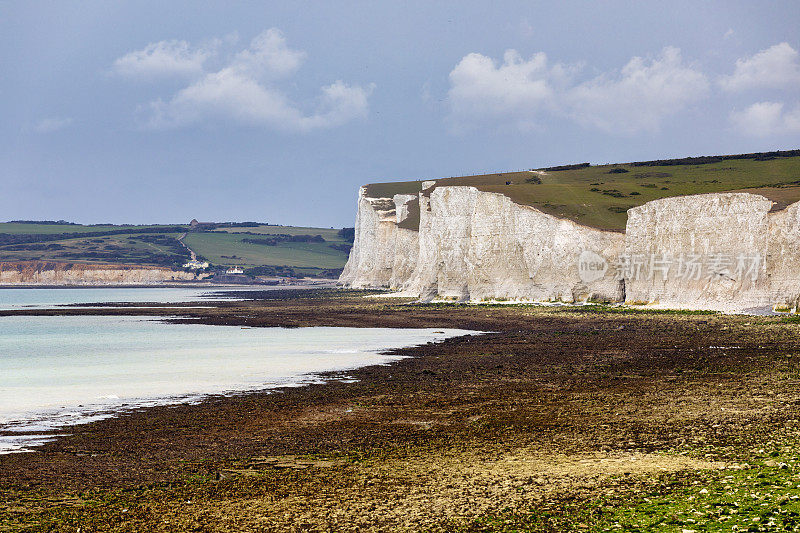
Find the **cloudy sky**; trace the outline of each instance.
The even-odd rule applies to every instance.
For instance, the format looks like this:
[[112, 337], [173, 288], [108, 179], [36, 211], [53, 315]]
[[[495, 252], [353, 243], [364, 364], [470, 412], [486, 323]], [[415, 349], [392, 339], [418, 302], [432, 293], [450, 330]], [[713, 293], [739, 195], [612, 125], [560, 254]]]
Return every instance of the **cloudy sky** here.
[[0, 219], [65, 219], [88, 223], [185, 222], [189, 220], [258, 220], [285, 225], [352, 226], [358, 185], [369, 182], [495, 172], [588, 161], [595, 163], [800, 148], [800, 5], [796, 2], [501, 2], [330, 2], [34, 1], [0, 2]]

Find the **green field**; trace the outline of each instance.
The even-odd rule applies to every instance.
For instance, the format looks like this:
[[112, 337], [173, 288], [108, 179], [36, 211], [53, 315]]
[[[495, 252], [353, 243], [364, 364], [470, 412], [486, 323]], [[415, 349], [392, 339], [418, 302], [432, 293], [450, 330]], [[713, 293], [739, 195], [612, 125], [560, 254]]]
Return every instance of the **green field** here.
[[[568, 218], [585, 225], [609, 230], [624, 231], [627, 218], [626, 210], [660, 198], [685, 195], [728, 191], [749, 192], [763, 195], [776, 202], [775, 210], [800, 200], [800, 156], [766, 159], [731, 159], [713, 163], [652, 166], [637, 166], [633, 163], [593, 166], [566, 170], [546, 171], [542, 174], [527, 171], [436, 179], [436, 186], [455, 185], [473, 186], [483, 191], [501, 193], [517, 203], [531, 206], [558, 217]], [[422, 181], [369, 184], [367, 195], [375, 197], [388, 197], [400, 193], [414, 193], [420, 190]], [[417, 218], [407, 223], [412, 226], [419, 223]]]
[[294, 227], [292, 226], [266, 225], [262, 225], [255, 227], [245, 227], [219, 228], [213, 231], [219, 232], [232, 233], [255, 233], [261, 235], [320, 235], [327, 241], [337, 242], [342, 240], [338, 233], [339, 229], [335, 228]]
[[[39, 224], [6, 222], [0, 223], [0, 234], [4, 233], [13, 234], [50, 234], [73, 233], [85, 233], [111, 231], [123, 229], [129, 229], [133, 230], [150, 228], [155, 226], [141, 225], [88, 225], [66, 224]], [[185, 228], [190, 227], [185, 224]]]
[[[350, 242], [340, 236], [337, 229], [265, 225], [228, 227], [194, 230], [187, 225], [151, 226], [132, 226], [18, 223], [0, 223], [0, 261], [37, 261], [157, 265], [177, 268], [187, 262], [190, 256], [180, 240], [201, 258], [210, 261], [213, 267], [240, 266], [246, 268], [270, 266], [281, 275], [333, 275], [346, 264]], [[325, 240], [321, 242], [293, 242], [292, 239], [318, 236]], [[245, 239], [257, 240], [262, 243], [246, 243]]]
[[[317, 228], [296, 228], [278, 227], [274, 233], [268, 233], [268, 229], [273, 227], [261, 226], [257, 228], [246, 228], [253, 233], [258, 233], [258, 236], [222, 231], [194, 233], [189, 233], [183, 241], [196, 253], [215, 264], [249, 267], [263, 265], [285, 265], [295, 267], [342, 268], [346, 262], [348, 253], [330, 248], [330, 244], [345, 244], [344, 240], [335, 233], [339, 230], [324, 230]], [[242, 242], [243, 239], [276, 234], [295, 235], [323, 235], [325, 243], [311, 243], [287, 242], [272, 246]]]

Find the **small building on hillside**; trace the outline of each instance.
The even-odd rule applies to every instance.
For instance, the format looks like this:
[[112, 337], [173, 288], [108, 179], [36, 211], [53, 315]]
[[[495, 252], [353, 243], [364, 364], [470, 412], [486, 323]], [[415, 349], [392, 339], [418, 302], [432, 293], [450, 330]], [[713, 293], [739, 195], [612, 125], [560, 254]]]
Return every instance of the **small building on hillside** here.
[[204, 262], [199, 261], [194, 258], [183, 265], [183, 268], [187, 268], [193, 270], [202, 270], [206, 269], [210, 266], [208, 262], [204, 261]]
[[196, 230], [200, 231], [206, 229], [214, 229], [219, 225], [214, 222], [201, 222], [196, 219], [192, 219], [189, 225], [191, 230]]
[[234, 266], [234, 267], [229, 268], [226, 270], [226, 274], [244, 274], [244, 270], [238, 266]]

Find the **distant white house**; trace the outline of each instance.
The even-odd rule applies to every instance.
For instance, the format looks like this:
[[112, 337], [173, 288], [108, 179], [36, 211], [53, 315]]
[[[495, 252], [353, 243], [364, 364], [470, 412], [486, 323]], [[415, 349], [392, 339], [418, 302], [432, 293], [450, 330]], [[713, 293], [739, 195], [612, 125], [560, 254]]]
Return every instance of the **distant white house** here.
[[243, 268], [237, 267], [232, 267], [226, 270], [226, 274], [243, 274], [244, 272]]
[[205, 269], [209, 267], [209, 262], [203, 262], [193, 259], [184, 264], [182, 268], [186, 268], [194, 270], [200, 270]]

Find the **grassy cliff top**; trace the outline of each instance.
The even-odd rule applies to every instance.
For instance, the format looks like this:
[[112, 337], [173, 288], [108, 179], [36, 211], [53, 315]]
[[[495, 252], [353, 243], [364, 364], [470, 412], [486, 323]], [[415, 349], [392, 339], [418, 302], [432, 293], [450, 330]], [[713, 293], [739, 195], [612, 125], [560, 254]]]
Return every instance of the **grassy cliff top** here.
[[[437, 186], [473, 186], [482, 191], [504, 194], [518, 204], [531, 206], [558, 217], [570, 219], [587, 226], [614, 231], [624, 231], [627, 219], [627, 210], [653, 200], [668, 197], [717, 192], [746, 192], [763, 195], [776, 203], [772, 210], [778, 210], [800, 200], [800, 149], [792, 151], [705, 157], [605, 165], [572, 165], [537, 170], [434, 179]], [[414, 193], [420, 191], [422, 181], [367, 184], [367, 195], [371, 197], [390, 197], [395, 194]], [[405, 227], [418, 226], [418, 218], [406, 222]]]

